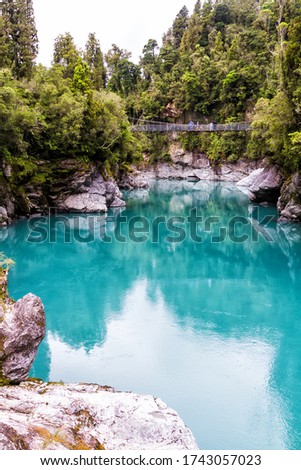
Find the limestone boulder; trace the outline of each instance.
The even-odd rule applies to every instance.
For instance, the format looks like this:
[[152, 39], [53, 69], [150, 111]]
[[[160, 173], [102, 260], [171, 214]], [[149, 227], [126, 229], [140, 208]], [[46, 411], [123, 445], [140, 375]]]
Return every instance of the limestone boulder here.
[[259, 175], [261, 175], [264, 170], [264, 168], [260, 168], [253, 170], [249, 175], [244, 177], [237, 182], [236, 184], [239, 189], [243, 192], [248, 195], [250, 195], [250, 188], [254, 183]]
[[139, 395], [132, 393], [116, 392], [109, 387], [102, 387], [98, 385], [78, 384], [49, 384], [35, 381], [22, 383], [19, 387], [0, 387], [0, 449], [69, 450], [95, 449], [120, 450], [192, 450], [198, 448], [191, 432], [184, 424], [176, 412], [159, 399], [146, 395]]
[[81, 213], [88, 213], [107, 212], [106, 197], [96, 193], [91, 193], [85, 192], [83, 193], [69, 195], [66, 199], [59, 203], [57, 207], [59, 211]]
[[121, 199], [122, 196], [114, 180], [105, 181], [101, 175], [97, 175], [94, 179], [88, 179], [82, 185], [77, 188], [76, 192], [70, 194], [66, 197], [59, 197], [55, 204], [58, 210], [65, 212], [88, 213], [106, 212], [109, 207], [121, 207], [125, 206], [125, 202]]
[[259, 173], [253, 181], [249, 189], [250, 193], [249, 197], [252, 202], [261, 203], [277, 203], [280, 193], [281, 187], [284, 181], [283, 175], [277, 167], [273, 166], [269, 166]]
[[120, 207], [124, 207], [126, 204], [122, 197], [121, 191], [119, 189], [116, 183], [113, 179], [108, 180], [105, 185], [106, 189], [106, 203], [108, 207], [113, 208]]
[[2, 270], [1, 277], [0, 328], [0, 383], [18, 384], [27, 378], [32, 364], [36, 356], [38, 347], [45, 335], [45, 316], [43, 304], [40, 298], [32, 294], [28, 294], [18, 301], [14, 302], [8, 298], [6, 291], [6, 280]]

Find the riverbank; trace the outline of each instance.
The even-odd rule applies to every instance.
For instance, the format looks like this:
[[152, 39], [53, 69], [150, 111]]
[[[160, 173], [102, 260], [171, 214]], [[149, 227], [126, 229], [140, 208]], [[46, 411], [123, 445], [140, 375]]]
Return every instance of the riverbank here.
[[286, 222], [301, 222], [301, 176], [299, 172], [288, 176], [276, 165], [271, 163], [268, 159], [252, 160], [243, 159], [233, 162], [224, 162], [216, 164], [210, 161], [206, 154], [186, 151], [176, 142], [169, 147], [170, 161], [166, 162], [151, 163], [145, 162], [140, 165], [132, 165], [129, 171], [121, 177], [118, 182], [120, 189], [128, 189], [149, 188], [151, 180], [160, 179], [180, 180], [201, 181], [220, 181], [236, 183], [239, 188], [248, 194], [251, 202], [262, 204], [275, 204], [279, 213], [279, 221]]
[[279, 221], [301, 222], [301, 176], [299, 172], [289, 175], [285, 174], [277, 165], [273, 164], [267, 159], [253, 160], [241, 159], [234, 162], [228, 161], [216, 163], [211, 161], [206, 154], [184, 150], [179, 141], [173, 140], [169, 147], [169, 159], [152, 164], [146, 159], [140, 165], [129, 165], [126, 172], [122, 172], [114, 179], [106, 174], [99, 165], [91, 162], [87, 163], [69, 159], [49, 162], [41, 160], [40, 165], [43, 183], [37, 179], [29, 182], [20, 178], [14, 169], [9, 165], [4, 165], [0, 181], [0, 227], [5, 227], [16, 217], [23, 216], [27, 217], [38, 214], [47, 214], [51, 212], [88, 213], [106, 212], [110, 208], [126, 206], [120, 189], [127, 189], [148, 188], [152, 180], [161, 179], [199, 181], [221, 181], [237, 183], [238, 187], [248, 194], [252, 202], [262, 204], [276, 204], [279, 214]]
[[41, 177], [30, 180], [19, 175], [18, 170], [10, 165], [4, 165], [0, 181], [0, 227], [8, 224], [16, 217], [27, 217], [38, 214], [47, 214], [55, 211], [62, 212], [83, 213], [106, 212], [108, 208], [125, 206], [121, 193], [114, 179], [108, 176], [104, 177], [98, 164], [90, 162], [85, 162], [74, 159], [61, 159], [54, 161], [39, 161]]

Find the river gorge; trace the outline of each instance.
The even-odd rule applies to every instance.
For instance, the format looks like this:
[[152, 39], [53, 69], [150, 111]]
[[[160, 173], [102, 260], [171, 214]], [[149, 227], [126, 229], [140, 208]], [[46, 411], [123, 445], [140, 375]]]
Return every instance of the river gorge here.
[[[47, 333], [31, 371], [31, 376], [54, 382], [90, 382], [157, 396], [174, 408], [192, 431], [200, 448], [215, 449], [299, 449], [301, 444], [300, 394], [301, 384], [299, 341], [301, 330], [300, 310], [301, 292], [300, 280], [301, 228], [298, 224], [278, 224], [276, 207], [250, 204], [249, 198], [232, 183], [172, 181], [153, 181], [150, 188], [124, 192], [127, 208], [112, 208], [105, 214], [69, 214], [36, 218], [33, 226], [26, 219], [15, 221], [0, 232], [2, 250], [16, 262], [9, 275], [9, 293], [16, 300], [31, 291], [43, 299], [47, 320]], [[190, 219], [193, 215], [199, 217], [197, 225]]]

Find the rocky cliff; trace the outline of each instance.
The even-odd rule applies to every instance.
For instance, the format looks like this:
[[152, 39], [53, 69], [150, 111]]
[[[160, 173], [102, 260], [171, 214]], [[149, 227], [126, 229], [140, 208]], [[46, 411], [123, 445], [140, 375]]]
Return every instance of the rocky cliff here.
[[3, 164], [2, 171], [0, 175], [0, 227], [7, 225], [14, 216], [29, 216], [33, 214], [47, 213], [54, 210], [62, 212], [83, 212], [87, 213], [98, 212], [105, 212], [111, 207], [121, 207], [126, 205], [116, 183], [112, 178], [103, 179], [98, 164], [81, 162], [73, 159], [52, 161], [40, 161], [40, 175], [23, 175], [17, 168], [13, 168], [9, 165]]
[[239, 188], [250, 196], [250, 201], [259, 204], [276, 204], [279, 212], [279, 221], [286, 221], [301, 222], [301, 176], [298, 172], [287, 178], [278, 166], [271, 165], [268, 160], [257, 161], [251, 160], [239, 160], [235, 162], [228, 162], [217, 164], [212, 163], [205, 154], [186, 151], [177, 144], [172, 144], [170, 148], [170, 161], [165, 163], [160, 162], [155, 164], [144, 163], [138, 166], [132, 165], [130, 171], [122, 176], [119, 182], [119, 186], [125, 189], [148, 188], [152, 180], [156, 179], [199, 180], [236, 182]]

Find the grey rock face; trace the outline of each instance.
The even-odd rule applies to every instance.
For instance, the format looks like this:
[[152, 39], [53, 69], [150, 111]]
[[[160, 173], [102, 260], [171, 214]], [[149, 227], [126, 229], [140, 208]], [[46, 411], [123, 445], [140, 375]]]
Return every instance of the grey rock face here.
[[229, 163], [223, 164], [217, 167], [212, 166], [208, 158], [203, 154], [185, 153], [182, 149], [177, 149], [172, 156], [172, 163], [159, 163], [155, 165], [148, 165], [137, 168], [133, 166], [130, 174], [123, 175], [119, 184], [121, 188], [130, 189], [149, 188], [152, 180], [157, 179], [184, 180], [190, 179], [199, 180], [236, 182], [250, 175], [253, 170], [257, 168], [257, 162], [251, 162], [241, 161], [234, 163]]
[[261, 175], [264, 170], [264, 168], [259, 168], [255, 170], [254, 170], [249, 176], [245, 177], [237, 182], [237, 186], [239, 187], [242, 192], [244, 192], [249, 195], [250, 194], [250, 190], [249, 189], [255, 182], [258, 176]]
[[245, 161], [241, 160], [236, 162], [222, 164], [216, 171], [218, 177], [217, 179], [221, 181], [236, 182], [240, 181], [241, 179], [246, 177], [250, 175], [257, 167], [258, 163], [253, 161]]
[[108, 207], [116, 208], [117, 207], [123, 207], [127, 204], [122, 199], [122, 195], [115, 181], [111, 179], [111, 180], [107, 181], [105, 185], [106, 191], [106, 203]]
[[4, 227], [8, 225], [11, 221], [15, 214], [14, 199], [9, 186], [7, 182], [3, 176], [4, 171], [0, 169], [0, 223], [0, 227]]
[[297, 172], [289, 178], [284, 184], [281, 189], [281, 193], [278, 202], [277, 207], [280, 214], [280, 221], [288, 221], [301, 222], [301, 174]]
[[133, 167], [131, 173], [123, 174], [119, 182], [119, 186], [124, 189], [148, 189], [150, 186], [150, 180], [155, 178], [155, 176], [153, 175], [149, 175], [145, 172], [140, 171], [137, 169]]
[[[122, 195], [114, 180], [104, 181], [96, 164], [80, 162], [74, 159], [65, 159], [67, 160], [49, 161], [39, 161], [38, 164], [41, 168], [42, 172], [47, 169], [48, 175], [47, 179], [41, 183], [26, 183], [20, 184], [20, 191], [14, 191], [14, 197], [10, 189], [9, 179], [11, 175], [11, 171], [7, 173], [7, 180], [1, 177], [0, 172], [0, 206], [3, 207], [3, 212], [0, 208], [0, 227], [9, 223], [14, 216], [28, 216], [42, 213], [44, 214], [54, 210], [64, 212], [89, 213], [106, 212], [109, 207], [124, 207], [125, 203], [122, 199]], [[7, 214], [3, 213], [5, 209]]]
[[2, 271], [0, 275], [1, 292], [0, 307], [0, 383], [6, 383], [17, 384], [26, 379], [37, 352], [38, 347], [45, 335], [45, 317], [43, 304], [39, 298], [30, 293], [15, 303], [7, 297], [6, 288], [6, 280]]
[[2, 404], [0, 411], [0, 449], [70, 449], [126, 449], [130, 450], [197, 449], [195, 441], [191, 432], [175, 412], [159, 399], [149, 396], [126, 393], [114, 393], [113, 389], [96, 385], [78, 384], [69, 385], [26, 382], [17, 387], [0, 387], [0, 400]]
[[274, 167], [267, 167], [261, 172], [257, 175], [255, 179], [252, 183], [249, 189], [250, 193], [250, 198], [252, 202], [262, 203], [263, 202], [272, 203], [276, 203], [280, 195], [280, 190], [284, 180], [283, 176], [279, 169], [273, 166]]
[[0, 227], [6, 226], [7, 225], [9, 220], [6, 208], [1, 206], [0, 209]]
[[85, 193], [74, 194], [69, 196], [63, 201], [58, 204], [58, 210], [66, 212], [73, 212], [84, 213], [88, 212], [91, 213], [102, 212], [106, 212], [107, 210], [106, 200], [105, 196], [98, 194], [85, 192]]
[[58, 210], [69, 212], [93, 213], [100, 212], [106, 212], [109, 207], [121, 207], [125, 206], [125, 202], [121, 198], [122, 196], [115, 182], [112, 180], [105, 182], [102, 176], [98, 175], [97, 177], [91, 180], [86, 180], [81, 186], [77, 188], [76, 192], [64, 198], [59, 198], [56, 203]]

